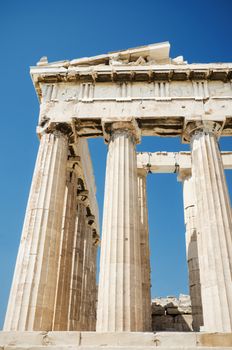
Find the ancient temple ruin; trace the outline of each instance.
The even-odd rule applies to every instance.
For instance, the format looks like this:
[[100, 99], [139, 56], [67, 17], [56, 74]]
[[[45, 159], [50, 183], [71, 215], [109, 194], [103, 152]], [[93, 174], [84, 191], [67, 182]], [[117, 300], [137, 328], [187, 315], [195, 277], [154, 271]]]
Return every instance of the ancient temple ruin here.
[[[232, 63], [188, 64], [181, 56], [171, 60], [169, 54], [170, 44], [165, 42], [92, 57], [49, 63], [45, 56], [30, 70], [33, 83], [40, 102], [40, 111], [37, 131], [40, 143], [9, 300], [2, 337], [10, 337], [13, 331], [23, 332], [28, 331], [35, 332], [71, 331], [82, 332], [77, 346], [103, 345], [100, 336], [110, 333], [112, 337], [104, 341], [111, 346], [145, 344], [160, 346], [166, 335], [153, 336], [151, 324], [150, 268], [146, 194], [146, 172], [177, 173], [177, 181], [183, 181], [184, 213], [186, 228], [186, 244], [193, 323], [193, 329], [201, 333], [187, 338], [177, 338], [182, 346], [212, 346], [212, 338], [203, 338], [204, 333], [224, 333], [224, 340], [214, 340], [220, 346], [232, 346], [232, 338], [225, 335], [232, 332], [232, 220], [230, 200], [223, 169], [232, 169], [232, 152], [219, 152], [218, 137], [232, 137]], [[87, 140], [93, 137], [103, 137], [108, 148], [102, 233], [100, 238], [95, 184]], [[180, 137], [183, 143], [190, 143], [189, 152], [178, 152], [135, 153], [142, 136]], [[96, 278], [96, 257], [99, 241], [101, 246], [99, 286], [97, 291]], [[123, 331], [130, 338], [116, 338]], [[66, 333], [66, 344], [73, 344]], [[54, 344], [60, 345], [59, 335]]]

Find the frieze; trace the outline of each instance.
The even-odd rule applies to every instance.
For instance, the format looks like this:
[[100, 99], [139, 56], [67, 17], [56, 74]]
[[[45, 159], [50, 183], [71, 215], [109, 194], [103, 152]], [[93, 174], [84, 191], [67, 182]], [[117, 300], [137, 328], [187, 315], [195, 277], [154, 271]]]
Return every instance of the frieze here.
[[150, 82], [132, 82], [110, 83], [93, 83], [89, 82], [81, 83], [72, 83], [40, 84], [42, 93], [42, 104], [51, 101], [55, 102], [62, 101], [75, 101], [89, 102], [101, 100], [129, 101], [132, 100], [148, 100], [152, 99], [157, 100], [180, 99], [184, 99], [188, 98], [198, 100], [203, 100], [211, 98], [232, 98], [232, 86], [231, 82], [213, 81], [202, 80], [198, 81], [174, 81], [168, 82], [164, 81]]

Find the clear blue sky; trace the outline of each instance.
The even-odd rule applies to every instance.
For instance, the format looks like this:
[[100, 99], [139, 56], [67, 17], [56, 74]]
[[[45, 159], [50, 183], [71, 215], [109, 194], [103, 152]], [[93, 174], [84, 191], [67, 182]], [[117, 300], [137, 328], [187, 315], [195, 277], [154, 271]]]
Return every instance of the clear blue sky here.
[[[232, 48], [231, 44], [232, 30], [231, 22], [232, 0], [196, 0], [192, 1], [182, 0], [150, 0], [86, 1], [74, 0], [66, 1], [41, 0], [1, 1], [0, 14], [0, 44], [1, 80], [0, 84], [1, 112], [1, 126], [0, 149], [1, 154], [0, 209], [0, 324], [3, 320], [17, 252], [28, 194], [38, 146], [38, 142], [35, 132], [39, 108], [37, 98], [29, 74], [29, 66], [36, 64], [40, 57], [46, 55], [50, 61], [61, 60], [94, 55], [136, 46], [165, 41], [171, 41], [171, 57], [182, 55], [190, 62], [232, 62]], [[148, 180], [149, 223], [150, 227], [152, 258], [152, 296], [176, 295], [188, 292], [185, 253], [182, 194], [181, 184], [176, 181], [176, 175], [149, 175]], [[106, 148], [102, 140], [98, 139], [90, 142], [91, 153], [95, 158], [94, 164], [98, 193], [100, 217], [102, 213]], [[182, 145], [179, 139], [143, 138], [139, 151], [176, 151], [189, 148]], [[228, 138], [221, 140], [221, 149], [232, 150], [232, 139]], [[232, 194], [232, 173], [228, 170], [227, 178]]]

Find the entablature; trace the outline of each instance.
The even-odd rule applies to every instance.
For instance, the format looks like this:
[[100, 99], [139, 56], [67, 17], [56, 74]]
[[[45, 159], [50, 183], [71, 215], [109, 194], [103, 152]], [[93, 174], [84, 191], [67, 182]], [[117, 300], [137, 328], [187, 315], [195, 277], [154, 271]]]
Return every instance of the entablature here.
[[173, 64], [157, 65], [118, 65], [112, 65], [108, 66], [102, 65], [84, 67], [80, 66], [74, 67], [51, 67], [47, 66], [31, 67], [30, 71], [38, 96], [41, 97], [41, 92], [40, 83], [62, 83], [76, 82], [95, 83], [104, 83], [111, 82], [115, 83], [126, 82], [131, 82], [180, 81], [220, 81], [227, 82], [232, 80], [232, 63], [218, 63], [216, 64], [181, 64], [177, 65]]
[[225, 136], [232, 135], [232, 63], [187, 64], [181, 55], [173, 60], [169, 56], [170, 43], [166, 42], [148, 45], [97, 56], [66, 61], [48, 63], [46, 57], [42, 58], [36, 67], [31, 67], [31, 74], [40, 102], [40, 112], [38, 133], [49, 123], [71, 123], [75, 120], [76, 130], [78, 137], [104, 137], [104, 124], [116, 121], [127, 121], [135, 118], [143, 136], [157, 136], [168, 137], [181, 136], [184, 143], [189, 141], [185, 139], [184, 131], [189, 122], [208, 121], [218, 122], [221, 126], [220, 135]]

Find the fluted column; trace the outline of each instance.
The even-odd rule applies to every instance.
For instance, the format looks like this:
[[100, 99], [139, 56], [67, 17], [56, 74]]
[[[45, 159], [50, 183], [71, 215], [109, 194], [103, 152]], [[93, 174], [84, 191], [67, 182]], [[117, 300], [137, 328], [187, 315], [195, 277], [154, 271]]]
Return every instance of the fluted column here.
[[82, 281], [81, 303], [80, 317], [81, 317], [82, 330], [89, 330], [90, 324], [90, 319], [89, 321], [90, 313], [90, 292], [91, 294], [90, 281], [91, 275], [90, 270], [90, 266], [89, 264], [91, 251], [92, 239], [92, 228], [88, 225], [87, 218], [86, 219], [85, 230], [84, 241], [83, 260]]
[[151, 294], [150, 290], [151, 286], [150, 271], [150, 257], [149, 240], [148, 221], [147, 202], [147, 198], [146, 179], [147, 173], [145, 169], [138, 169], [138, 192], [139, 214], [139, 225], [140, 237], [140, 241], [141, 267], [142, 289], [142, 301], [143, 323], [143, 331], [151, 331]]
[[55, 310], [53, 330], [61, 330], [65, 331], [68, 330], [68, 318], [69, 312], [70, 292], [72, 277], [72, 256], [76, 233], [77, 234], [75, 225], [77, 212], [77, 176], [75, 170], [69, 168], [67, 172], [67, 176], [65, 196], [63, 213], [62, 228], [60, 255], [57, 287], [56, 294]]
[[75, 232], [76, 232], [73, 246], [72, 257], [71, 287], [70, 290], [69, 303], [68, 326], [68, 330], [73, 331], [82, 330], [81, 311], [82, 290], [83, 280], [83, 270], [84, 248], [85, 231], [86, 223], [86, 206], [80, 201], [78, 201], [77, 208], [77, 212], [75, 228]]
[[199, 272], [198, 246], [197, 235], [196, 213], [194, 192], [192, 175], [182, 177], [183, 183], [183, 193], [184, 211], [184, 215], [186, 230], [186, 253], [188, 265], [189, 283], [189, 288], [191, 301], [193, 322], [192, 326], [194, 331], [199, 331], [201, 326], [203, 326], [202, 304], [201, 297], [200, 270]]
[[198, 242], [198, 246], [201, 288], [203, 313], [204, 327], [204, 331], [213, 332], [232, 332], [232, 282], [231, 278], [232, 270], [232, 220], [229, 196], [225, 178], [222, 160], [217, 141], [216, 134], [218, 126], [215, 122], [213, 125], [199, 126], [191, 133], [192, 161], [192, 174], [194, 182], [197, 214]]
[[107, 160], [103, 222], [100, 265], [100, 273], [98, 297], [97, 322], [96, 328], [98, 332], [135, 331], [143, 331], [143, 326], [142, 314], [141, 267], [138, 209], [137, 172], [135, 145], [136, 142], [134, 130], [131, 123], [119, 123], [112, 124]]
[[51, 330], [54, 312], [55, 295], [57, 279], [59, 255], [61, 236], [61, 231], [63, 204], [65, 191], [68, 142], [67, 136], [58, 131], [42, 135], [31, 188], [19, 250], [4, 326], [4, 330], [17, 330], [21, 331], [30, 330]]
[[90, 311], [89, 315], [90, 323], [89, 330], [91, 331], [95, 331], [96, 329], [96, 314], [97, 294], [96, 274], [97, 267], [96, 265], [97, 253], [98, 245], [98, 241], [96, 241], [96, 236], [95, 238], [93, 234], [93, 239], [91, 247], [91, 253], [90, 272]]

